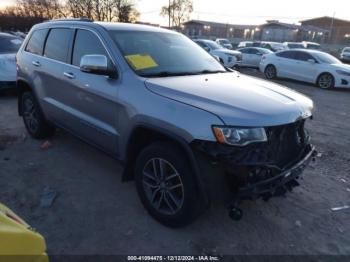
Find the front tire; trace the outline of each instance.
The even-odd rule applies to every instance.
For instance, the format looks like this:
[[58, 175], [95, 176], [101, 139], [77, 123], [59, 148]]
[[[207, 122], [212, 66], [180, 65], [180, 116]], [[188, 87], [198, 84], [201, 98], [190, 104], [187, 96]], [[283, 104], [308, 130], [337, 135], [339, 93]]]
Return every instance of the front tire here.
[[324, 73], [319, 76], [317, 80], [317, 86], [321, 88], [322, 89], [329, 89], [334, 88], [335, 82], [334, 78], [331, 74], [327, 73]]
[[55, 132], [55, 128], [46, 121], [36, 100], [32, 92], [26, 92], [20, 97], [21, 101], [21, 104], [24, 124], [28, 132], [33, 138], [38, 139], [44, 139], [52, 136]]
[[170, 227], [181, 227], [190, 224], [200, 213], [201, 204], [195, 178], [188, 162], [184, 154], [176, 145], [166, 142], [155, 142], [143, 150], [138, 157], [136, 161], [135, 174], [135, 182], [139, 196], [144, 206], [151, 216], [164, 225]]
[[265, 69], [264, 73], [266, 78], [270, 80], [278, 78], [277, 77], [277, 70], [275, 66], [273, 65], [268, 65]]

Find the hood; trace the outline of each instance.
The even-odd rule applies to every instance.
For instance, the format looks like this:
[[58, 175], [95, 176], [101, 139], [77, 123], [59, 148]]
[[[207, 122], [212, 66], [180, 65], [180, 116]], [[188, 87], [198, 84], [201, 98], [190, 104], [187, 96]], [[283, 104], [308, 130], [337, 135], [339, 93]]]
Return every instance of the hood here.
[[275, 126], [294, 122], [299, 119], [308, 117], [312, 115], [313, 105], [313, 101], [301, 94], [273, 83], [242, 75], [234, 72], [235, 73], [223, 73], [204, 75], [173, 77], [147, 79], [145, 85], [150, 91], [163, 96], [210, 112], [218, 116], [226, 125], [251, 127], [268, 126]]
[[16, 73], [17, 75], [16, 66], [16, 59], [15, 61], [16, 54], [0, 54], [0, 81], [16, 81]]
[[342, 70], [348, 72], [350, 72], [350, 65], [341, 63], [339, 64], [333, 64], [332, 66], [337, 70]]

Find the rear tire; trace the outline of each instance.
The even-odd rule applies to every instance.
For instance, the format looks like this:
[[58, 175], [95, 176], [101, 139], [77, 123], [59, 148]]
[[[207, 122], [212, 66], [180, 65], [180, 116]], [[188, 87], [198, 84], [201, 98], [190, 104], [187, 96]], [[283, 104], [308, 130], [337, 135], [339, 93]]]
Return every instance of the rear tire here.
[[45, 120], [43, 113], [42, 113], [38, 103], [35, 98], [32, 92], [24, 92], [20, 98], [21, 99], [21, 103], [23, 118], [24, 123], [28, 132], [33, 138], [38, 139], [43, 139], [51, 137], [55, 133], [55, 128]]
[[322, 89], [329, 89], [334, 88], [335, 82], [334, 77], [329, 73], [324, 73], [320, 75], [317, 80], [317, 86], [321, 88]]
[[156, 142], [143, 149], [136, 160], [135, 173], [135, 181], [139, 197], [144, 206], [151, 216], [162, 224], [169, 227], [182, 227], [187, 225], [194, 221], [200, 213], [201, 209], [201, 200], [199, 196], [196, 180], [184, 153], [174, 144], [167, 142]]
[[278, 78], [277, 77], [277, 70], [275, 66], [273, 65], [268, 65], [265, 69], [264, 73], [266, 78], [270, 80]]

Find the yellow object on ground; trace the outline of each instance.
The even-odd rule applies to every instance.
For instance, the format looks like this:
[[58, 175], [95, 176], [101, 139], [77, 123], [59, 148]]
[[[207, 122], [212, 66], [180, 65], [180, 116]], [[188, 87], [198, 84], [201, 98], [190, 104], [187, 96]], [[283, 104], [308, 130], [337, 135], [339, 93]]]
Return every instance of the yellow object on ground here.
[[48, 262], [48, 258], [46, 254], [46, 244], [44, 238], [38, 233], [32, 230], [29, 225], [8, 208], [0, 203], [0, 262], [6, 261], [7, 262]]
[[131, 66], [136, 70], [141, 70], [151, 68], [159, 66], [158, 65], [150, 55], [143, 55], [138, 54], [134, 55], [130, 55], [126, 56], [125, 57]]

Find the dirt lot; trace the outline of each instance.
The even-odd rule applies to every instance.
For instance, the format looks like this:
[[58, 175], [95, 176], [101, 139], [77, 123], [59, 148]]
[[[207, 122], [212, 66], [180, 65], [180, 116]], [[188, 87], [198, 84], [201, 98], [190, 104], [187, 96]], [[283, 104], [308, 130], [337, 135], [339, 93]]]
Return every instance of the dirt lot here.
[[[333, 212], [331, 208], [350, 204], [350, 91], [325, 91], [309, 85], [286, 81], [277, 81], [311, 97], [316, 104], [317, 110], [313, 120], [308, 126], [320, 154], [317, 163], [305, 170], [303, 184], [285, 198], [276, 198], [266, 202], [260, 201], [243, 203], [244, 217], [240, 222], [234, 222], [229, 219], [224, 204], [214, 206], [189, 227], [175, 230], [164, 227], [148, 216], [139, 201], [133, 183], [121, 183], [121, 169], [117, 162], [101, 152], [80, 141], [60, 130], [52, 140], [53, 147], [47, 150], [40, 149], [41, 141], [35, 141], [27, 136], [22, 121], [17, 115], [16, 100], [15, 96], [0, 96], [0, 200], [19, 214], [34, 227], [45, 236], [50, 254], [232, 254], [350, 254], [350, 209]], [[52, 206], [48, 208], [40, 207], [40, 197], [45, 187], [49, 187], [57, 191], [58, 195]], [[246, 71], [250, 74], [257, 74], [252, 71]]]

